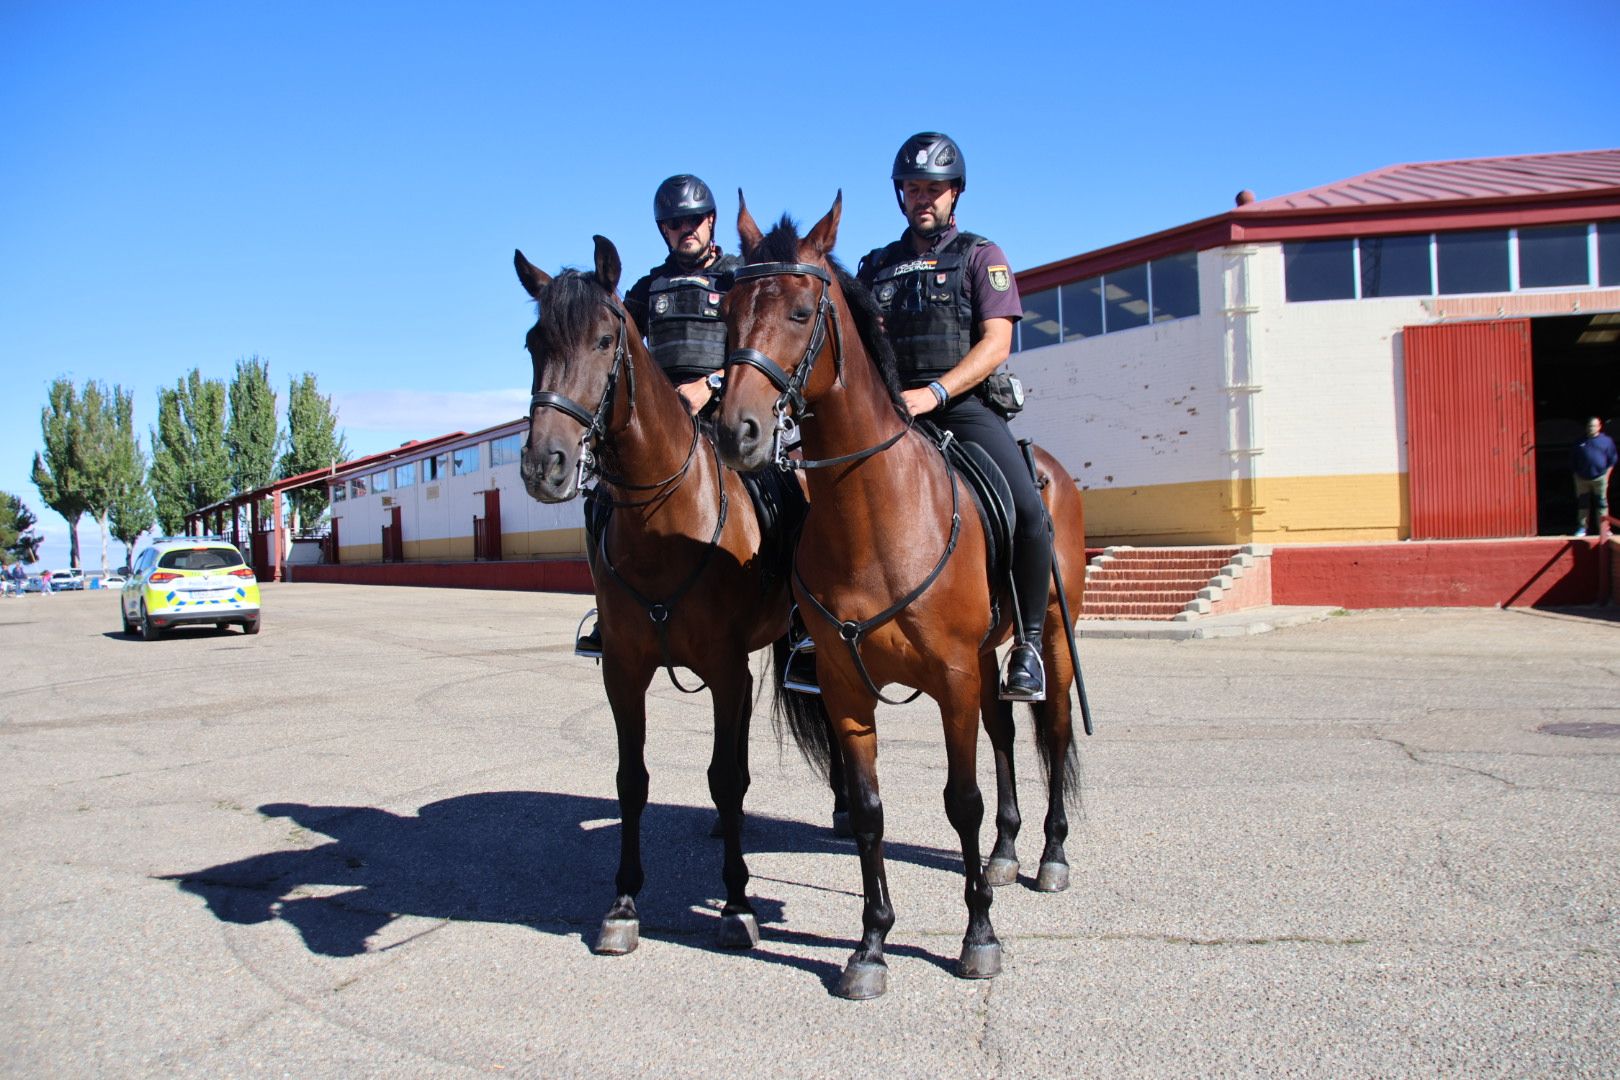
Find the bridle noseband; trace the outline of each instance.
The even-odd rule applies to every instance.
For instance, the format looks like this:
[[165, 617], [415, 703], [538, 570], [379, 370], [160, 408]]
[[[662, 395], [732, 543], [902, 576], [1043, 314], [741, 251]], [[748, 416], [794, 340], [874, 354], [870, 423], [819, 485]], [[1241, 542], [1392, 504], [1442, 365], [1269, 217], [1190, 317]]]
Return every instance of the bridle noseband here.
[[578, 422], [584, 429], [579, 441], [580, 450], [576, 486], [582, 488], [589, 477], [597, 472], [597, 459], [594, 451], [607, 431], [607, 422], [614, 403], [616, 389], [621, 371], [626, 372], [630, 409], [634, 408], [635, 389], [633, 365], [626, 367], [628, 353], [626, 315], [617, 305], [603, 301], [602, 305], [616, 318], [618, 325], [614, 357], [599, 402], [593, 414], [573, 399], [557, 392], [546, 390], [533, 390], [529, 407], [531, 415], [536, 408], [547, 407], [561, 412]]

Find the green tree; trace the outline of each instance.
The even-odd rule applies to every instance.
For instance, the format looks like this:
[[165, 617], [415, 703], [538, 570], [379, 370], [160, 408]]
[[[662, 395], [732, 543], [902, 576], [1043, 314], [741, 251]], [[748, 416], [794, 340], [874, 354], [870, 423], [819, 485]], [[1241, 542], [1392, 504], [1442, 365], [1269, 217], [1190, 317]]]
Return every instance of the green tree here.
[[117, 386], [110, 392], [99, 381], [91, 380], [85, 386], [78, 403], [74, 455], [80, 470], [86, 510], [99, 524], [101, 545], [101, 568], [104, 574], [108, 567], [108, 516], [115, 493], [118, 454], [118, 417], [120, 400], [131, 396]]
[[250, 491], [264, 486], [274, 479], [280, 440], [278, 436], [275, 394], [270, 383], [268, 363], [256, 355], [247, 360], [238, 361], [235, 376], [229, 388], [229, 404], [225, 438], [229, 454], [231, 480], [236, 494]]
[[230, 493], [230, 462], [224, 439], [226, 388], [222, 381], [203, 379], [196, 368], [171, 390], [160, 390], [158, 427], [151, 435], [153, 449], [149, 480], [159, 522], [165, 532], [182, 532], [188, 512], [221, 500]]
[[[319, 393], [315, 375], [307, 372], [291, 381], [288, 406], [287, 449], [280, 461], [280, 476], [284, 478], [332, 466], [347, 459], [349, 451], [344, 437], [338, 428], [338, 419], [330, 398]], [[327, 507], [328, 495], [323, 484], [300, 489], [289, 494], [297, 518], [306, 528], [316, 521]]]
[[115, 437], [112, 470], [113, 479], [106, 521], [112, 535], [126, 545], [125, 566], [132, 565], [133, 548], [142, 533], [152, 528], [156, 521], [155, 508], [146, 482], [147, 458], [134, 429], [133, 418], [133, 395], [115, 387]]
[[36, 452], [32, 469], [32, 478], [45, 504], [62, 516], [69, 526], [70, 565], [77, 569], [81, 566], [77, 524], [90, 505], [79, 434], [82, 423], [80, 404], [74, 384], [66, 378], [56, 378], [50, 386], [47, 405], [41, 412], [41, 425], [44, 444], [43, 452]]
[[38, 549], [43, 540], [42, 536], [32, 531], [37, 520], [19, 497], [7, 492], [0, 492], [0, 565], [16, 562], [31, 563], [37, 561]]

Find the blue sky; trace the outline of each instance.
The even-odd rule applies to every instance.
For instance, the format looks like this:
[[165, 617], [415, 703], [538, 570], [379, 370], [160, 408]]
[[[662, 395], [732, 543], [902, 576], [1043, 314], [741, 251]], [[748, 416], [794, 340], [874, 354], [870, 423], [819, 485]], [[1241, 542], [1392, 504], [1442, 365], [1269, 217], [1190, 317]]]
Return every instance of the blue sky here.
[[[720, 240], [735, 249], [735, 188], [763, 222], [785, 210], [811, 222], [844, 190], [840, 254], [847, 264], [901, 230], [887, 175], [896, 147], [914, 130], [943, 129], [962, 143], [970, 173], [961, 222], [997, 240], [1020, 270], [1224, 211], [1243, 187], [1265, 199], [1400, 162], [1620, 147], [1620, 3], [1373, 2], [1321, 9], [1301, 4], [834, 5], [427, 3], [113, 3], [0, 0], [0, 488], [20, 495], [42, 521], [47, 565], [67, 564], [66, 524], [43, 505], [28, 475], [48, 383], [59, 375], [132, 387], [139, 429], [155, 424], [157, 391], [192, 369], [227, 380], [241, 357], [267, 357], [283, 403], [288, 379], [309, 370], [334, 399], [355, 452], [520, 416], [529, 377], [522, 341], [533, 311], [510, 266], [514, 246], [547, 269], [588, 263], [593, 232], [617, 242], [630, 278], [663, 257], [649, 203], [665, 175], [695, 171], [721, 193]], [[99, 530], [81, 523], [85, 565], [100, 566]]]

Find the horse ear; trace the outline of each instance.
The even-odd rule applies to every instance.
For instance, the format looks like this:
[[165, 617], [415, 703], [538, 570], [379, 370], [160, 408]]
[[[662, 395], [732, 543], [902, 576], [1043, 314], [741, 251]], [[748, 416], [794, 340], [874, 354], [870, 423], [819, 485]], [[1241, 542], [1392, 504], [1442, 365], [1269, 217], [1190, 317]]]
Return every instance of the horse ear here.
[[514, 251], [514, 264], [520, 281], [530, 296], [538, 301], [541, 291], [551, 284], [552, 278], [543, 271], [531, 264], [519, 249]]
[[616, 294], [622, 267], [619, 255], [611, 240], [596, 234], [593, 238], [595, 245], [595, 272], [597, 281], [609, 294]]
[[739, 237], [742, 242], [744, 254], [751, 253], [763, 243], [765, 237], [747, 208], [741, 187], [738, 191], [739, 207], [737, 226]]
[[831, 208], [827, 214], [811, 231], [805, 243], [814, 255], [824, 258], [832, 252], [836, 243], [838, 227], [841, 217], [841, 206], [842, 194], [840, 189]]

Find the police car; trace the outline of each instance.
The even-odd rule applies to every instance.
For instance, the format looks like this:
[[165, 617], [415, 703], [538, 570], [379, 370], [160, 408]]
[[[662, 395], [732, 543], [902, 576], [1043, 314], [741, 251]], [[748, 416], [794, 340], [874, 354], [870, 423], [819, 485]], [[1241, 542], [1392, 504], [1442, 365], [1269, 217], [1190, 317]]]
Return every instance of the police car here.
[[152, 641], [167, 629], [183, 625], [212, 625], [222, 629], [240, 624], [247, 635], [260, 632], [260, 595], [256, 577], [235, 546], [221, 537], [158, 537], [138, 557], [119, 594], [124, 632]]

